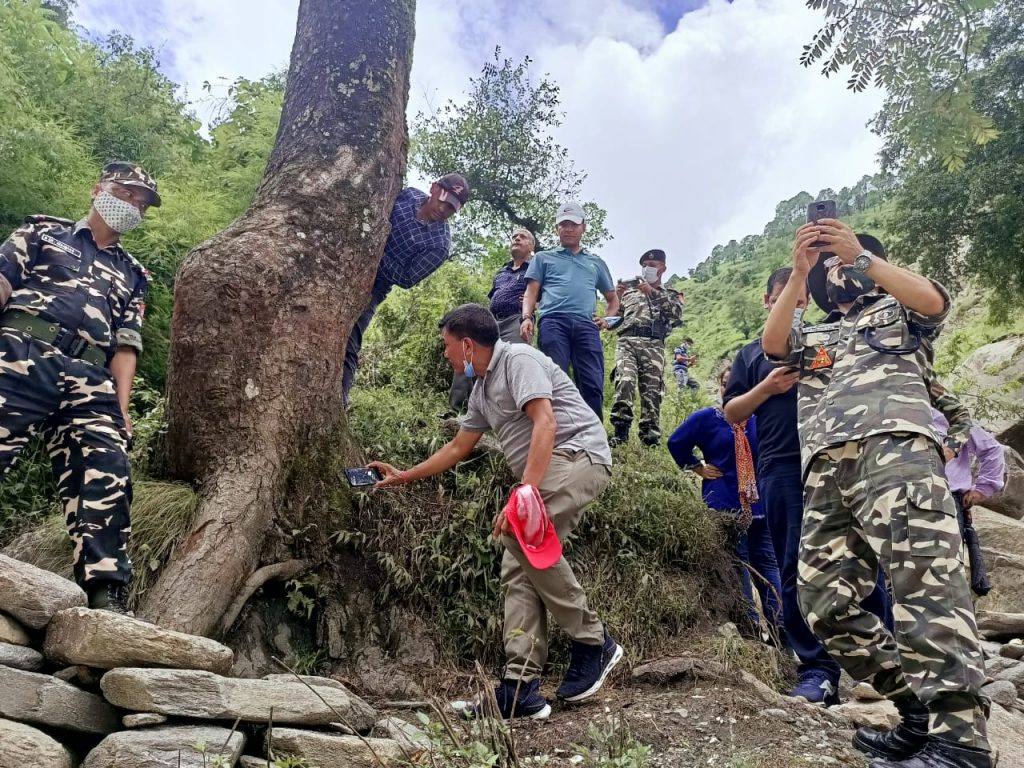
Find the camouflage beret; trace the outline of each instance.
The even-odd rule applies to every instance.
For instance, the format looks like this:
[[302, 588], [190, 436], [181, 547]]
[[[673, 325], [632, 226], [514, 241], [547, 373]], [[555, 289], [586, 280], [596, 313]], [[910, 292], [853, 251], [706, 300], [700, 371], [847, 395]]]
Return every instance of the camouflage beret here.
[[107, 164], [102, 170], [99, 181], [104, 182], [111, 181], [126, 185], [142, 187], [150, 192], [150, 206], [157, 207], [161, 206], [161, 201], [155, 180], [140, 166], [127, 162], [115, 161]]

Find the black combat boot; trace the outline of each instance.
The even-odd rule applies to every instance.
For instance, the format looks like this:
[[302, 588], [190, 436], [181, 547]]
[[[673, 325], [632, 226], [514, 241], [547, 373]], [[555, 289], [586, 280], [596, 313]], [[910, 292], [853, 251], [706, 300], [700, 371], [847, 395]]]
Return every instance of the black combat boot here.
[[127, 603], [127, 589], [125, 585], [116, 582], [102, 581], [87, 586], [88, 604], [90, 609], [101, 610], [128, 616], [134, 615], [129, 609]]
[[614, 424], [614, 433], [609, 440], [609, 444], [612, 446], [627, 444], [629, 439], [630, 425], [628, 424]]
[[889, 758], [881, 758], [871, 761], [871, 768], [992, 768], [993, 764], [990, 752], [977, 748], [959, 744], [942, 738], [930, 737], [923, 749], [914, 755], [903, 759]]
[[855, 748], [874, 757], [899, 760], [910, 757], [923, 749], [928, 741], [929, 713], [926, 707], [917, 700], [913, 701], [900, 709], [902, 717], [901, 723], [893, 730], [885, 731], [867, 727], [858, 728], [852, 740]]

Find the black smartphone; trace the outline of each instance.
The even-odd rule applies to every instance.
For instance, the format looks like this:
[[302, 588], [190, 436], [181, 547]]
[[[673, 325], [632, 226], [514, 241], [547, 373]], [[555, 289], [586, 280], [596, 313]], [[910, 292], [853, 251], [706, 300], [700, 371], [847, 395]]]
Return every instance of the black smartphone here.
[[345, 470], [345, 474], [349, 484], [353, 487], [362, 487], [371, 486], [384, 479], [376, 469], [368, 467], [353, 467]]
[[[833, 219], [837, 218], [837, 209], [836, 202], [832, 200], [826, 200], [813, 202], [808, 205], [807, 220], [808, 223], [815, 223], [822, 219], [829, 218]], [[819, 240], [812, 243], [812, 247], [820, 248], [828, 244]]]

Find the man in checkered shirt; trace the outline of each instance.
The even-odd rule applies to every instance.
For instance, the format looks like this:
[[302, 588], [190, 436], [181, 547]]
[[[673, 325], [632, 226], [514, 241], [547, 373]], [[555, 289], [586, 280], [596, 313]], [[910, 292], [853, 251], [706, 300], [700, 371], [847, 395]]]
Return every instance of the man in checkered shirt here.
[[447, 222], [470, 198], [470, 189], [465, 177], [451, 172], [432, 183], [429, 195], [417, 189], [409, 187], [400, 192], [394, 204], [390, 218], [391, 229], [377, 273], [368, 305], [353, 327], [347, 345], [344, 363], [343, 388], [344, 403], [348, 405], [349, 393], [355, 377], [363, 337], [378, 307], [393, 287], [412, 288], [434, 273], [449, 258], [451, 247], [451, 233]]

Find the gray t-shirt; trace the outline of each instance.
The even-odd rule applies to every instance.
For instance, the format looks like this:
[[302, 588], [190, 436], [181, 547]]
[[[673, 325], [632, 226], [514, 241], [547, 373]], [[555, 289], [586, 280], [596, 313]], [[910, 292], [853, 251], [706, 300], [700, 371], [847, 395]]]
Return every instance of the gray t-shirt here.
[[468, 412], [460, 427], [469, 432], [494, 431], [513, 472], [521, 478], [526, 466], [534, 424], [523, 409], [529, 401], [540, 398], [549, 400], [556, 420], [555, 449], [586, 451], [594, 463], [611, 466], [611, 454], [605, 430], [592, 409], [586, 404], [575, 385], [563, 370], [544, 354], [531, 346], [498, 341], [486, 373], [474, 386], [468, 402]]

